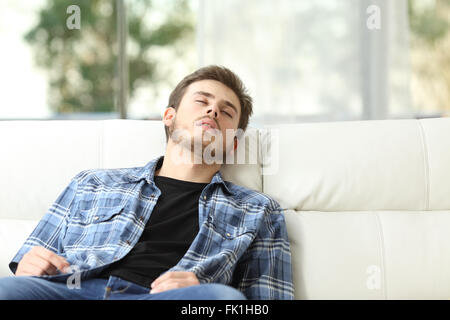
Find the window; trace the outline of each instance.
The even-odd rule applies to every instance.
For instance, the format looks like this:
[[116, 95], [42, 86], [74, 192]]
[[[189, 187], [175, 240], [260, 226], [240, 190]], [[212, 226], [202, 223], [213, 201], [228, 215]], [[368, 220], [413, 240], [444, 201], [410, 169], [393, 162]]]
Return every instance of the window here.
[[[274, 2], [269, 0], [229, 1], [212, 0], [204, 1], [205, 13], [201, 20], [203, 65], [216, 61], [231, 66], [244, 76], [255, 98], [255, 117], [253, 121], [261, 124], [306, 121], [331, 121], [387, 118], [394, 109], [396, 113], [405, 113], [407, 82], [394, 82], [395, 75], [405, 74], [405, 65], [397, 63], [407, 54], [404, 38], [407, 30], [406, 9], [402, 13], [402, 1], [372, 1], [356, 0], [334, 1], [305, 1], [287, 0]], [[366, 23], [370, 16], [366, 9], [374, 3], [385, 14], [382, 19], [389, 19], [389, 28], [369, 29]]]
[[46, 102], [47, 96], [48, 83], [46, 74], [39, 69], [34, 63], [32, 53], [27, 44], [24, 38], [24, 34], [36, 23], [36, 12], [40, 11], [43, 7], [45, 3], [44, 1], [9, 0], [0, 2], [0, 39], [2, 46], [0, 53], [0, 88], [2, 88], [2, 95], [0, 105], [0, 118], [4, 119], [25, 118], [46, 118], [51, 114]]
[[413, 107], [418, 114], [433, 116], [450, 116], [450, 1], [446, 0], [409, 0], [410, 39], [411, 83], [411, 94]]
[[[237, 73], [245, 83], [254, 99], [255, 107], [251, 125], [306, 121], [330, 121], [444, 116], [450, 114], [450, 0], [444, 0], [303, 0], [226, 0], [79, 0], [75, 2], [79, 12], [73, 9], [71, 0], [3, 0], [0, 4], [0, 40], [4, 49], [0, 53], [0, 85], [3, 93], [0, 108], [0, 119], [96, 119], [113, 118], [160, 119], [172, 89], [186, 75], [199, 67], [210, 64], [225, 65]], [[378, 10], [379, 28], [369, 28], [368, 22]]]
[[195, 29], [197, 5], [197, 1], [170, 1], [164, 0], [154, 1], [138, 1], [130, 0], [125, 3], [128, 29], [127, 52], [129, 87], [128, 117], [138, 119], [160, 119], [167, 104], [170, 93], [179, 81], [186, 75], [194, 71], [197, 65]]
[[0, 38], [3, 49], [0, 58], [1, 75], [0, 84], [4, 88], [0, 112], [0, 119], [95, 119], [124, 117], [133, 118], [158, 118], [166, 102], [168, 89], [179, 81], [180, 75], [195, 70], [195, 29], [193, 1], [181, 0], [143, 0], [137, 1], [115, 0], [82, 0], [78, 1], [44, 0], [30, 2], [23, 0], [7, 0], [0, 3]]
[[[393, 1], [375, 0], [342, 0], [338, 1], [320, 0], [308, 1], [286, 0], [281, 1], [261, 0], [238, 1], [202, 0], [198, 22], [201, 65], [216, 63], [228, 65], [243, 77], [255, 99], [255, 116], [252, 120], [254, 125], [272, 123], [407, 118], [422, 117], [434, 109], [440, 115], [449, 110], [449, 54], [448, 27], [449, 21], [448, 0], [397, 0]], [[370, 24], [371, 19], [378, 19], [380, 23]]]

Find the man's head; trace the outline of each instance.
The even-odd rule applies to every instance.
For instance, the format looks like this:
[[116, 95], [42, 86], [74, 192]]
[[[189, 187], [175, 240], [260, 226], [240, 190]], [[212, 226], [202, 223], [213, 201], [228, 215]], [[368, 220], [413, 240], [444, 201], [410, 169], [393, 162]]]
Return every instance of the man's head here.
[[[177, 140], [179, 132], [187, 133], [188, 137], [181, 137], [178, 142], [192, 150], [196, 141], [200, 141], [204, 150], [212, 140], [213, 142], [219, 135], [222, 142], [221, 147], [224, 154], [232, 148], [236, 149], [237, 143], [237, 138], [230, 139], [229, 132], [234, 132], [238, 129], [246, 130], [252, 111], [252, 100], [239, 77], [227, 68], [218, 66], [209, 66], [200, 69], [185, 77], [172, 92], [169, 98], [169, 104], [164, 113], [163, 120], [166, 132], [166, 139]], [[206, 138], [209, 134], [210, 139]]]
[[[247, 91], [239, 77], [230, 70], [224, 67], [212, 65], [204, 67], [185, 77], [175, 88], [170, 95], [168, 106], [164, 114], [164, 119], [166, 134], [166, 138], [168, 141], [171, 131], [175, 130], [175, 118], [179, 121], [188, 121], [193, 120], [192, 124], [199, 119], [208, 117], [214, 120], [215, 124], [222, 130], [234, 128], [235, 129], [239, 128], [245, 131], [252, 113], [252, 98], [248, 95]], [[188, 119], [181, 119], [180, 115], [186, 115]], [[173, 121], [166, 121], [170, 116]], [[191, 115], [194, 119], [189, 119]]]

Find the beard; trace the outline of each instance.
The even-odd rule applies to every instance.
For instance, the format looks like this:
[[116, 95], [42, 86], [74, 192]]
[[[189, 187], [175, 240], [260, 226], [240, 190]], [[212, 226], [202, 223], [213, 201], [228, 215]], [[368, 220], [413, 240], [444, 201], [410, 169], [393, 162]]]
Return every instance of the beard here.
[[226, 163], [228, 150], [229, 151], [232, 145], [228, 147], [224, 147], [223, 140], [223, 136], [221, 130], [203, 130], [201, 126], [194, 126], [194, 133], [192, 134], [187, 130], [178, 125], [178, 122], [175, 115], [172, 125], [168, 129], [169, 137], [176, 146], [182, 149], [181, 152], [184, 153], [184, 161], [187, 161], [188, 158], [194, 161], [195, 164], [221, 164]]

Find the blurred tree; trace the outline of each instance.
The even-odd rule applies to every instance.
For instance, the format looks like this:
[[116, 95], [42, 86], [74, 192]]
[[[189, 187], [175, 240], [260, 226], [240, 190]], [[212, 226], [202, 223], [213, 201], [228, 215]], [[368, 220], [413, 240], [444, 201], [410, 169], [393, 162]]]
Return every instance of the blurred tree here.
[[[117, 67], [117, 20], [116, 1], [106, 0], [79, 0], [75, 1], [47, 0], [46, 4], [39, 13], [37, 24], [24, 37], [34, 50], [36, 62], [48, 72], [50, 80], [49, 105], [50, 109], [58, 113], [79, 112], [108, 112], [115, 111], [115, 78]], [[187, 0], [177, 0], [165, 1], [164, 4], [168, 9], [156, 23], [147, 19], [156, 10], [152, 0], [126, 1], [128, 26], [128, 43], [131, 47], [128, 54], [129, 72], [129, 86], [128, 90], [130, 97], [137, 87], [144, 84], [148, 85], [156, 80], [158, 62], [149, 58], [149, 52], [155, 47], [175, 47], [178, 41], [192, 34], [194, 30], [193, 20]], [[81, 29], [69, 30], [65, 21], [72, 15], [66, 12], [68, 6], [74, 4], [79, 6], [81, 14]]]
[[408, 0], [408, 5], [410, 26], [413, 36], [418, 40], [426, 41], [428, 44], [432, 44], [446, 36], [450, 26], [450, 0], [425, 1], [423, 0]]
[[446, 113], [450, 116], [450, 6], [450, 0], [408, 0], [409, 19], [411, 34], [411, 44], [412, 90], [413, 104], [421, 111], [428, 111]]

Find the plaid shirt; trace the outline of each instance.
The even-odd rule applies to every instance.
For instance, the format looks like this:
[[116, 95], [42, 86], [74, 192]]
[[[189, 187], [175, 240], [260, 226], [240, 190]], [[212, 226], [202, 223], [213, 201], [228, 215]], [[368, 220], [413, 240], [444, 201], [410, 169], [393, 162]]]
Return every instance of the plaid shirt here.
[[[278, 204], [266, 195], [231, 183], [223, 180], [221, 174], [217, 172], [209, 184], [203, 189], [199, 201], [199, 232], [188, 250], [180, 261], [168, 271], [192, 271], [202, 283], [218, 283], [229, 284], [244, 293], [248, 299], [293, 299], [293, 290], [290, 249], [282, 210]], [[163, 157], [152, 160], [144, 167], [113, 169], [98, 169], [84, 170], [74, 177], [33, 231], [10, 263], [10, 269], [15, 272], [18, 261], [34, 246], [42, 246], [65, 258], [84, 277], [92, 277], [110, 264], [125, 257], [138, 241], [161, 192], [154, 183], [154, 174], [156, 165]], [[66, 280], [70, 274], [60, 274], [42, 277]]]

